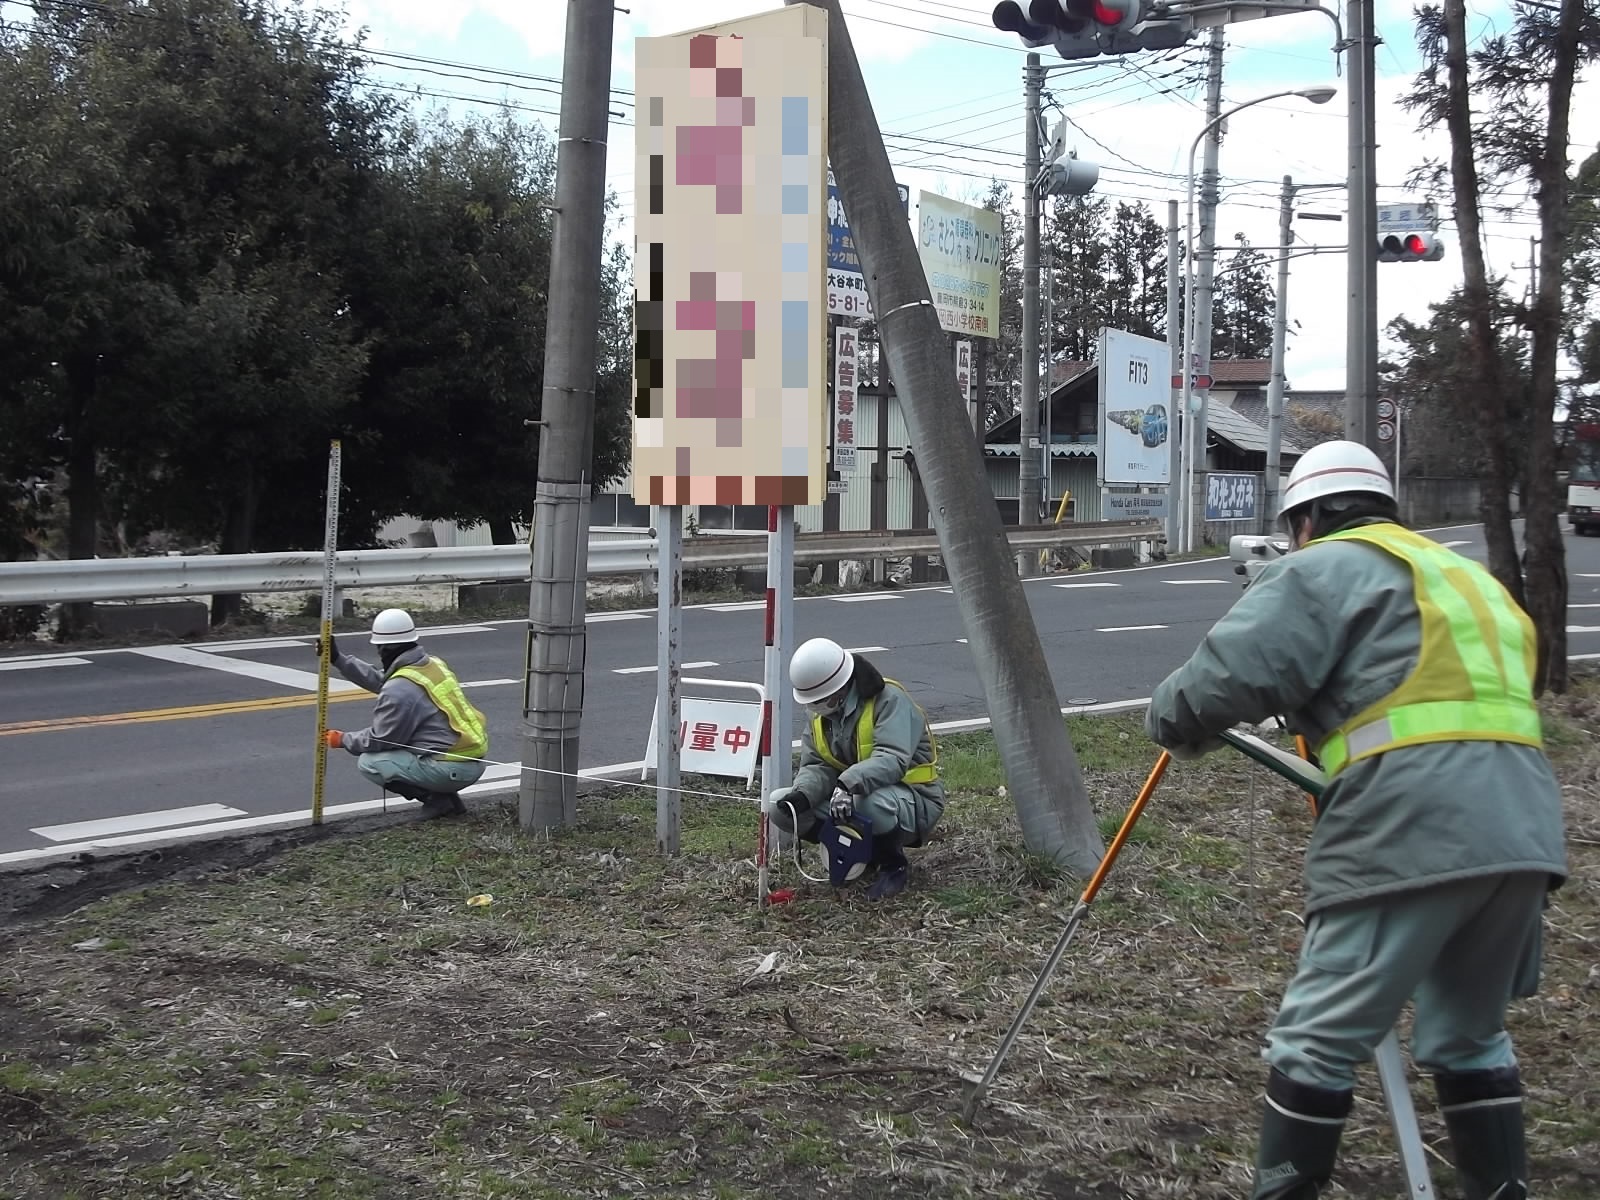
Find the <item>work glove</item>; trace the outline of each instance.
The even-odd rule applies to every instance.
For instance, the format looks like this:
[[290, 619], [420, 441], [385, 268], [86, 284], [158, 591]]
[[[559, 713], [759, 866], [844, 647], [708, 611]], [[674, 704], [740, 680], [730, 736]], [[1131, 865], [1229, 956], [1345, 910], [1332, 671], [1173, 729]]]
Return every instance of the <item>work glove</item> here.
[[1192, 761], [1220, 749], [1224, 748], [1225, 744], [1219, 737], [1208, 737], [1199, 743], [1191, 744], [1168, 748], [1172, 758], [1178, 761]]
[[837, 822], [853, 815], [855, 804], [854, 798], [849, 791], [843, 788], [835, 788], [829, 804], [829, 815]]
[[[337, 659], [340, 655], [340, 650], [336, 638], [330, 636], [328, 640], [330, 662]], [[311, 644], [320, 659], [322, 650], [322, 641], [319, 639]]]
[[792, 805], [797, 810], [806, 805], [803, 795], [794, 786], [786, 786], [774, 789], [768, 794], [768, 799], [773, 809], [777, 811], [781, 806]]
[[330, 748], [341, 748], [343, 741], [343, 735], [340, 730], [330, 729], [325, 732], [324, 738], [326, 745]]

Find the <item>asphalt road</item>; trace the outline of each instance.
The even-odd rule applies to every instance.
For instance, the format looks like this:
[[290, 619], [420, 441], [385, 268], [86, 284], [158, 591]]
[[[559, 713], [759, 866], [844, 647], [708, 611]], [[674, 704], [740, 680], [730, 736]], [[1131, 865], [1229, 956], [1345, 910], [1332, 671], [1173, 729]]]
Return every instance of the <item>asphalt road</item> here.
[[[37, 861], [91, 841], [106, 846], [159, 831], [194, 834], [218, 825], [239, 831], [292, 822], [309, 808], [313, 770], [316, 675], [314, 640], [303, 637], [3, 658], [0, 667], [0, 864]], [[1186, 657], [1241, 590], [1228, 559], [1026, 581], [1027, 595], [1063, 705], [1138, 700]], [[909, 685], [936, 723], [984, 717], [985, 705], [954, 598], [947, 587], [796, 600], [797, 639], [825, 635], [868, 652], [885, 673]], [[635, 775], [645, 749], [654, 701], [655, 613], [591, 613], [581, 763], [584, 774]], [[447, 660], [491, 722], [491, 758], [517, 760], [524, 623], [491, 622], [423, 630], [423, 644]], [[764, 615], [757, 603], [686, 609], [682, 650], [685, 675], [760, 681]], [[1568, 536], [1571, 655], [1600, 659], [1600, 540]], [[334, 814], [375, 810], [380, 804], [347, 753], [332, 751], [324, 800]], [[328, 722], [337, 729], [365, 726], [372, 697], [354, 689], [334, 695]], [[1482, 530], [1468, 526], [1433, 533], [1438, 539], [1482, 560]], [[517, 767], [492, 767], [478, 791], [513, 788]], [[342, 640], [346, 651], [372, 653], [358, 636]]]

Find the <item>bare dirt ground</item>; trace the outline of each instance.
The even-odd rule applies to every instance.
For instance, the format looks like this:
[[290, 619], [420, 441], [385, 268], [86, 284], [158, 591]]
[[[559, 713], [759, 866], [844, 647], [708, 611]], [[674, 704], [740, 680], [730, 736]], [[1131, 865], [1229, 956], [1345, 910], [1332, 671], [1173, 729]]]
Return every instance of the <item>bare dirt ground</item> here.
[[[944, 744], [952, 800], [936, 841], [916, 855], [912, 890], [883, 906], [778, 872], [800, 897], [764, 912], [756, 908], [751, 805], [696, 796], [685, 799], [683, 854], [667, 861], [654, 852], [654, 800], [643, 792], [585, 797], [581, 825], [551, 840], [527, 839], [498, 807], [452, 821], [392, 824], [351, 835], [302, 834], [227, 850], [1, 880], [9, 922], [0, 939], [0, 1195], [11, 1197], [377, 1197], [1055, 1197], [1067, 1200], [1240, 1197], [1247, 1186], [1262, 1078], [1258, 1047], [1299, 945], [1298, 867], [1310, 823], [1302, 798], [1241, 759], [1217, 755], [1175, 768], [1156, 796], [975, 1125], [961, 1124], [962, 1074], [986, 1063], [1076, 898], [1077, 886], [1023, 852], [991, 741], [976, 734]], [[1573, 876], [1548, 910], [1545, 990], [1516, 1008], [1512, 1028], [1524, 1063], [1535, 1196], [1548, 1200], [1600, 1196], [1596, 938], [1600, 938], [1600, 680], [1550, 704], [1550, 745], [1567, 790]], [[1103, 831], [1114, 829], [1154, 757], [1132, 718], [1074, 720], [1073, 731]], [[1376, 1079], [1363, 1079], [1334, 1196], [1398, 1196], [1401, 1186]], [[1413, 1087], [1429, 1148], [1446, 1152], [1429, 1086]], [[1442, 1157], [1435, 1178], [1443, 1197], [1458, 1195]]]

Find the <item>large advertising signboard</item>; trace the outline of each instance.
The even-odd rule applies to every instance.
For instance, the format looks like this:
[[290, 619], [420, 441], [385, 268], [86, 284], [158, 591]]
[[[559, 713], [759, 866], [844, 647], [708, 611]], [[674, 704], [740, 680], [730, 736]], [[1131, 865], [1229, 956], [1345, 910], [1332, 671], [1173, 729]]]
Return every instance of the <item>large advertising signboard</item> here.
[[1100, 334], [1098, 365], [1099, 391], [1098, 466], [1101, 484], [1160, 486], [1170, 484], [1171, 469], [1171, 373], [1169, 348], [1166, 342], [1103, 327]]

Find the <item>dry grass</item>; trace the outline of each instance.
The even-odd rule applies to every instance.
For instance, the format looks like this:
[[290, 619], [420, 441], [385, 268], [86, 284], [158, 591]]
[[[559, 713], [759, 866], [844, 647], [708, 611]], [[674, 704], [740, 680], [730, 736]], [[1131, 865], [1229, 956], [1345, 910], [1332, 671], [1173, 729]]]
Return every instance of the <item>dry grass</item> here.
[[[912, 891], [883, 907], [806, 883], [796, 903], [762, 912], [753, 906], [752, 813], [745, 805], [686, 801], [684, 854], [666, 863], [653, 853], [653, 802], [640, 793], [587, 800], [583, 825], [552, 842], [529, 842], [501, 810], [294, 848], [260, 864], [123, 893], [0, 937], [0, 1194], [18, 1197], [310, 1197], [871, 1196], [1236, 1197], [1245, 1190], [1263, 1072], [1257, 1048], [1299, 944], [1297, 868], [1309, 825], [1302, 799], [1244, 762], [1218, 756], [1174, 770], [1149, 810], [973, 1129], [960, 1125], [961, 1073], [984, 1065], [1075, 900], [1076, 888], [1022, 852], [990, 740], [968, 736], [945, 750], [953, 796], [939, 839], [917, 856]], [[1550, 910], [1546, 991], [1517, 1008], [1513, 1026], [1528, 1077], [1531, 1149], [1540, 1198], [1574, 1200], [1600, 1191], [1594, 1024], [1600, 818], [1600, 688], [1591, 681], [1552, 710], [1552, 748], [1568, 788], [1574, 876]], [[1104, 829], [1113, 829], [1152, 758], [1133, 720], [1074, 721], [1074, 735]], [[1400, 1184], [1375, 1080], [1364, 1079], [1335, 1195], [1397, 1195]], [[1427, 1088], [1417, 1086], [1427, 1141], [1444, 1147]], [[478, 891], [495, 895], [488, 909], [464, 904]], [[775, 970], [752, 974], [775, 951]]]

